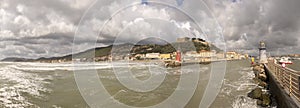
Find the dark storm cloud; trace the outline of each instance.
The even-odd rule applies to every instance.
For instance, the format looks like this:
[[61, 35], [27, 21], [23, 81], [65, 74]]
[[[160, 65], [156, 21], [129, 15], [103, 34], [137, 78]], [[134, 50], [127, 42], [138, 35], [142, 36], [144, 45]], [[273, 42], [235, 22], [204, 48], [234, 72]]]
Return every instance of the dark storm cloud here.
[[17, 39], [13, 38], [9, 39], [9, 38], [4, 41], [10, 41], [14, 42], [14, 45], [18, 45], [35, 44], [39, 45], [44, 44], [48, 44], [48, 45], [53, 43], [57, 43], [58, 42], [63, 45], [71, 45], [73, 41], [73, 37], [74, 38], [72, 33], [53, 33], [45, 35], [44, 35], [37, 37], [25, 37]]
[[[95, 42], [100, 45], [108, 45], [114, 42], [118, 33], [124, 29], [128, 25], [132, 25], [125, 33], [121, 34], [124, 41], [128, 42], [135, 39], [137, 40], [146, 38], [141, 36], [136, 36], [138, 32], [154, 35], [158, 34], [151, 34], [153, 31], [161, 33], [157, 35], [164, 35], [168, 38], [160, 38], [167, 41], [171, 40], [174, 41], [177, 35], [184, 36], [188, 34], [179, 34], [173, 31], [179, 30], [169, 26], [176, 26], [181, 29], [190, 29], [187, 25], [193, 25], [193, 21], [172, 8], [160, 8], [163, 6], [153, 6], [145, 7], [139, 6], [133, 7], [126, 11], [115, 16], [104, 31], [104, 34], [98, 35], [101, 25], [111, 17], [114, 12], [132, 2], [131, 0], [102, 0], [96, 5], [96, 9], [89, 10], [86, 14], [86, 19], [81, 19], [84, 13], [95, 0], [2, 0], [0, 3], [0, 22], [1, 26], [0, 33], [0, 58], [9, 56], [48, 57], [69, 54], [72, 50], [72, 45], [76, 46], [74, 50], [78, 52], [94, 47]], [[267, 42], [268, 51], [278, 51], [279, 48], [283, 52], [300, 53], [300, 44], [299, 40], [300, 28], [300, 0], [237, 0], [233, 3], [232, 0], [204, 0], [216, 18], [223, 28], [224, 34], [228, 49], [239, 49], [251, 52], [255, 52], [258, 46], [259, 41], [263, 40]], [[207, 17], [202, 15], [201, 11], [205, 8], [205, 5], [196, 4], [192, 1], [183, 1], [180, 8], [191, 8], [192, 13], [196, 16], [201, 16], [205, 22]], [[172, 20], [176, 20], [173, 25], [166, 23], [136, 19], [137, 18], [150, 17], [152, 16], [163, 19], [167, 21]], [[73, 42], [77, 26], [82, 27], [82, 33], [76, 36], [76, 41]], [[177, 4], [176, 0], [165, 0], [168, 2]], [[93, 36], [99, 36], [96, 40]], [[82, 21], [81, 25], [77, 25]], [[291, 48], [296, 49], [291, 51]], [[212, 22], [207, 21], [208, 24]]]
[[40, 56], [50, 57], [53, 56], [60, 56], [72, 52], [72, 49], [71, 49], [73, 41], [73, 36], [70, 32], [70, 34], [52, 33], [54, 34], [50, 34], [38, 37], [26, 37], [19, 39], [8, 39], [4, 41], [1, 42], [4, 42], [11, 43], [10, 47], [9, 47], [2, 49], [1, 54], [7, 55], [18, 56], [26, 56], [36, 58]]
[[[281, 52], [288, 52], [283, 48], [290, 47], [300, 47], [299, 41], [300, 23], [299, 25], [300, 19], [299, 20], [300, 12], [300, 0], [244, 0], [235, 2], [227, 1], [215, 1], [207, 0], [207, 2], [212, 9], [218, 20], [223, 27], [224, 31], [224, 35], [228, 43], [227, 44], [233, 47], [229, 47], [229, 49], [243, 49], [247, 50], [251, 49], [257, 49], [259, 41], [266, 41], [269, 51], [277, 51], [277, 49], [281, 49]], [[246, 33], [247, 40], [243, 40], [242, 35]], [[294, 51], [295, 54], [300, 52]]]
[[[84, 9], [77, 9], [70, 6], [70, 4], [71, 4], [77, 1], [68, 2], [64, 2], [59, 0], [9, 0], [5, 1], [8, 2], [10, 6], [6, 9], [9, 10], [11, 12], [17, 13], [17, 14], [26, 16], [30, 19], [34, 21], [39, 20], [46, 21], [42, 19], [45, 19], [48, 12], [53, 11], [67, 18], [72, 22], [78, 22], [84, 11]], [[26, 6], [27, 10], [26, 9], [23, 13], [17, 12], [16, 7], [20, 6], [18, 5], [22, 5]]]

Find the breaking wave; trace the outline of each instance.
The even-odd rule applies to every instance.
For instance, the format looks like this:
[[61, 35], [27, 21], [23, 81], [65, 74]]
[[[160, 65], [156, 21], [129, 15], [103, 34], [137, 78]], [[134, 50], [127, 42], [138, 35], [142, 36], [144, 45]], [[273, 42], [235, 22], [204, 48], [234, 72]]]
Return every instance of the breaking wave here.
[[135, 66], [142, 67], [153, 66], [157, 66], [157, 64], [151, 63], [120, 63], [122, 62], [112, 63], [114, 64], [104, 62], [102, 63], [74, 63], [76, 64], [68, 63], [37, 63], [26, 62], [22, 63], [18, 63], [14, 65], [10, 65], [10, 67], [16, 69], [21, 70], [38, 71], [48, 71], [63, 70], [67, 71], [82, 70], [99, 69], [110, 69], [116, 67], [130, 67]]
[[[249, 98], [246, 93], [250, 92], [251, 90], [257, 86], [257, 84], [256, 84], [252, 81], [255, 76], [254, 76], [253, 72], [250, 67], [248, 69], [248, 67], [246, 68], [241, 68], [238, 70], [238, 75], [237, 75], [233, 77], [238, 77], [238, 79], [234, 81], [230, 81], [233, 80], [230, 78], [228, 80], [227, 78], [225, 79], [224, 80], [223, 86], [221, 90], [221, 94], [226, 97], [232, 97], [234, 98], [232, 103], [231, 104], [232, 107], [235, 108], [257, 108], [256, 100], [254, 99]], [[231, 77], [233, 76], [229, 76]]]
[[47, 98], [43, 95], [46, 93], [50, 93], [52, 91], [43, 86], [45, 86], [51, 83], [48, 81], [51, 81], [53, 77], [49, 76], [41, 77], [36, 74], [32, 73], [24, 72], [10, 67], [14, 64], [9, 64], [11, 65], [5, 65], [0, 67], [0, 107], [20, 108], [35, 107], [39, 107], [33, 104], [34, 103], [29, 102], [27, 98], [33, 97], [34, 98], [40, 99]]
[[257, 103], [256, 105], [256, 100], [250, 98], [246, 96], [242, 96], [244, 95], [240, 96], [237, 96], [237, 97], [232, 104], [232, 107], [235, 108], [258, 108]]

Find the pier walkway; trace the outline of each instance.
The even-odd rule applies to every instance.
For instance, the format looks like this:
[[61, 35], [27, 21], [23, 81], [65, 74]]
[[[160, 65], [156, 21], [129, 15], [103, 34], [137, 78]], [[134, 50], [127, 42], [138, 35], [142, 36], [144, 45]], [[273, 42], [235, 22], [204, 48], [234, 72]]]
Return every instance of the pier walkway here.
[[269, 83], [271, 83], [270, 85], [271, 91], [275, 92], [275, 94], [273, 93], [276, 97], [278, 102], [279, 106], [284, 107], [300, 107], [299, 105], [300, 101], [300, 71], [296, 71], [286, 67], [284, 69], [280, 64], [274, 63], [276, 62], [272, 59], [270, 59], [265, 65], [267, 73], [269, 74]]

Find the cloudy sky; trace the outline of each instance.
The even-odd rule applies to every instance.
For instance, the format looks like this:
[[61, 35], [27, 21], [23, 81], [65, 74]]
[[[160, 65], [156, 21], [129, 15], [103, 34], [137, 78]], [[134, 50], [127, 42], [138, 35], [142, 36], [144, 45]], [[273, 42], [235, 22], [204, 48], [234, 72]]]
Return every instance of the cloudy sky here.
[[262, 40], [266, 41], [268, 49], [272, 54], [291, 53], [300, 53], [300, 35], [300, 0], [200, 0], [164, 0], [163, 2], [159, 0], [146, 4], [140, 4], [141, 0], [0, 0], [0, 59], [7, 57], [20, 57], [33, 58], [59, 56], [82, 51], [98, 46], [105, 46], [113, 43], [126, 42], [136, 42], [149, 37], [156, 37], [170, 42], [175, 41], [176, 38], [184, 36], [191, 37], [200, 37], [210, 41], [215, 44], [219, 45], [223, 48], [223, 41], [227, 50], [231, 50], [254, 54], [257, 53], [258, 42]]

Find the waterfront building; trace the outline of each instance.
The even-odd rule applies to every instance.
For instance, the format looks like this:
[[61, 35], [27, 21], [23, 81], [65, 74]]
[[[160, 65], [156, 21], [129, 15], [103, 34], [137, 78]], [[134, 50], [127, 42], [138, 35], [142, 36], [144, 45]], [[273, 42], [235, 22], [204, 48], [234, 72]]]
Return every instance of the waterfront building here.
[[225, 53], [223, 52], [218, 53], [216, 55], [217, 59], [224, 59], [225, 57]]
[[195, 51], [188, 51], [184, 54], [188, 57], [200, 57], [200, 54]]
[[165, 60], [171, 59], [171, 54], [160, 54], [159, 57], [160, 55], [160, 59]]
[[199, 52], [199, 57], [205, 58], [216, 57], [217, 55], [216, 56], [216, 51], [215, 50], [209, 51], [207, 51], [203, 50]]
[[240, 59], [240, 54], [237, 54], [239, 53], [232, 51], [228, 51], [230, 52], [226, 52], [226, 59], [229, 60], [235, 60]]
[[249, 55], [247, 54], [240, 54], [239, 57], [239, 59], [248, 59], [249, 57]]
[[146, 59], [159, 59], [160, 57], [160, 53], [147, 53], [145, 56]]

